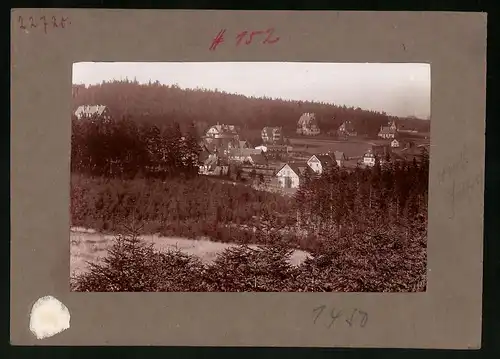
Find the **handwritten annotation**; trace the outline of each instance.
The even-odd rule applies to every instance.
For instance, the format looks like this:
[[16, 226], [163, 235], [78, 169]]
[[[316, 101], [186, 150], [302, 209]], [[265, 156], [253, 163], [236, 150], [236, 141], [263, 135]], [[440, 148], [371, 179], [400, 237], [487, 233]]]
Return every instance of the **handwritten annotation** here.
[[63, 29], [70, 25], [71, 21], [67, 17], [59, 16], [53, 16], [49, 17], [43, 16], [36, 18], [32, 16], [28, 17], [18, 16], [18, 22], [19, 28], [26, 31], [33, 29], [42, 29], [46, 35], [50, 29]]
[[[262, 44], [273, 44], [279, 41], [280, 37], [274, 36], [274, 28], [270, 28], [266, 30], [250, 31], [243, 31], [236, 34], [234, 38], [235, 46], [245, 45], [249, 45], [253, 42], [259, 42]], [[227, 30], [222, 28], [212, 41], [211, 46], [208, 48], [212, 51], [216, 50], [218, 46], [226, 41], [225, 35]]]
[[368, 313], [363, 311], [356, 308], [350, 311], [346, 311], [336, 308], [330, 308], [325, 305], [322, 305], [313, 309], [313, 323], [318, 324], [322, 322], [328, 329], [332, 328], [337, 321], [341, 323], [344, 322], [350, 327], [356, 326], [363, 328], [366, 326], [368, 319]]

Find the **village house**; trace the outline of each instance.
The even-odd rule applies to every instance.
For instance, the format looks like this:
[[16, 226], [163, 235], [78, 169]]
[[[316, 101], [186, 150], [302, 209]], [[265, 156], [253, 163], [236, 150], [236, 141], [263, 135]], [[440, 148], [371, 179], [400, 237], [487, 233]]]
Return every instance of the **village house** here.
[[297, 125], [297, 134], [310, 136], [319, 135], [320, 131], [317, 120], [314, 113], [304, 113], [299, 119]]
[[362, 160], [362, 164], [366, 166], [371, 167], [375, 166], [376, 161], [376, 157], [371, 148], [363, 155]]
[[266, 152], [277, 153], [288, 153], [292, 151], [292, 147], [291, 146], [283, 145], [268, 145], [266, 149]]
[[343, 167], [345, 163], [348, 159], [344, 152], [340, 151], [334, 151], [333, 154], [338, 166], [341, 167]]
[[366, 166], [371, 167], [375, 165], [377, 159], [381, 162], [384, 158], [392, 153], [391, 147], [386, 145], [374, 145], [363, 155], [362, 160], [362, 164]]
[[338, 137], [353, 137], [357, 136], [357, 133], [351, 121], [346, 121], [338, 128], [337, 133]]
[[211, 153], [218, 153], [221, 155], [227, 155], [232, 149], [236, 149], [240, 148], [240, 141], [234, 138], [219, 138], [205, 137], [201, 139], [203, 144]]
[[397, 151], [398, 152], [393, 151], [391, 146], [381, 145], [377, 145], [379, 146], [374, 146], [366, 152], [362, 158], [362, 164], [371, 167], [375, 165], [376, 159], [378, 159], [380, 164], [382, 165], [388, 162], [392, 163], [404, 160], [412, 160], [415, 153], [413, 150], [408, 147], [402, 149]]
[[307, 165], [305, 166], [301, 166], [296, 163], [287, 163], [280, 168], [276, 173], [276, 177], [278, 181], [278, 186], [282, 188], [289, 189], [295, 189], [299, 187], [300, 181], [300, 177], [305, 170]]
[[101, 105], [83, 105], [79, 106], [75, 112], [75, 116], [79, 119], [84, 119], [97, 118], [105, 120], [109, 120], [111, 117], [110, 112], [107, 106]]
[[329, 166], [335, 163], [340, 167], [344, 166], [344, 161], [348, 159], [343, 152], [339, 151], [335, 151], [330, 153], [313, 155], [307, 160], [307, 164], [314, 172], [318, 174], [322, 174], [325, 169]]
[[251, 156], [262, 155], [263, 151], [258, 149], [244, 148], [242, 149], [240, 148], [236, 149], [233, 149], [229, 151], [228, 155], [228, 159], [231, 161], [243, 163], [253, 163], [258, 157], [251, 158], [253, 157]]
[[255, 179], [261, 180], [260, 179], [261, 176], [264, 181], [262, 182], [271, 182], [271, 179], [274, 175], [275, 169], [269, 166], [265, 165], [243, 165], [239, 168], [241, 169], [241, 174], [242, 178]]
[[200, 153], [199, 166], [199, 174], [206, 175], [227, 175], [229, 167], [227, 163], [215, 153], [213, 154], [205, 152]]
[[396, 125], [395, 121], [393, 121], [388, 124], [388, 126], [381, 126], [378, 136], [385, 139], [393, 139], [395, 138], [398, 131], [397, 125]]
[[396, 139], [393, 139], [390, 143], [391, 147], [394, 148], [399, 148], [401, 144], [399, 140], [398, 142], [398, 139], [394, 138]]
[[278, 143], [282, 141], [282, 128], [280, 127], [264, 127], [261, 132], [261, 137], [263, 141], [264, 144], [269, 143]]
[[217, 124], [210, 127], [206, 132], [206, 137], [213, 138], [233, 138], [239, 140], [239, 132], [237, 127], [233, 125], [229, 125], [221, 124], [217, 123]]
[[227, 156], [231, 150], [236, 149], [243, 149], [252, 148], [249, 142], [245, 140], [240, 139], [238, 132], [236, 127], [231, 125], [216, 125], [208, 128], [206, 135], [202, 137], [202, 143], [212, 152], [216, 152], [222, 155]]

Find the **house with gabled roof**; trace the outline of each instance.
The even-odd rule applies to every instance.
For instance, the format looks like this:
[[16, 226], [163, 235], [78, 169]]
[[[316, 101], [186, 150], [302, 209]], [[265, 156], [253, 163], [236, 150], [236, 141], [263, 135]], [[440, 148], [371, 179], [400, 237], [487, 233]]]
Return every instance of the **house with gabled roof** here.
[[291, 163], [286, 163], [277, 171], [276, 176], [278, 183], [279, 187], [287, 189], [294, 189], [299, 187], [301, 175], [302, 175], [307, 167], [307, 164]]
[[304, 113], [299, 119], [297, 123], [297, 134], [310, 136], [319, 135], [320, 133], [318, 122], [314, 113]]
[[[314, 172], [318, 174], [322, 174], [325, 169], [329, 166], [333, 165], [335, 163], [339, 164], [338, 163], [333, 153], [330, 153], [326, 154], [319, 154], [313, 155], [307, 160], [307, 164]], [[339, 151], [339, 155], [340, 157], [340, 153]]]
[[237, 140], [239, 140], [239, 129], [234, 125], [229, 125], [217, 123], [217, 124], [210, 127], [206, 132], [206, 137], [217, 138], [233, 138]]
[[82, 105], [77, 108], [75, 112], [75, 116], [79, 119], [86, 119], [95, 118], [99, 119], [108, 120], [111, 118], [110, 112], [107, 106], [101, 105]]
[[251, 156], [260, 155], [264, 152], [260, 149], [244, 148], [236, 148], [229, 151], [228, 156], [229, 160], [239, 162], [250, 162], [250, 163], [254, 161]]
[[344, 162], [348, 160], [348, 158], [343, 151], [334, 151], [333, 154], [338, 166], [341, 167], [345, 166], [344, 165]]
[[278, 143], [282, 141], [282, 127], [271, 127], [267, 126], [262, 129], [261, 133], [261, 137], [263, 141], [264, 144], [269, 143]]
[[250, 144], [249, 143], [247, 140], [239, 140], [239, 148], [251, 148]]
[[363, 156], [361, 160], [361, 163], [366, 166], [371, 167], [375, 166], [377, 157], [373, 150], [370, 148]]
[[392, 139], [396, 138], [398, 132], [398, 128], [394, 120], [388, 124], [388, 126], [381, 126], [378, 136], [385, 139]]
[[348, 120], [341, 124], [337, 131], [337, 135], [340, 137], [352, 137], [357, 136], [357, 133], [354, 126], [352, 122]]

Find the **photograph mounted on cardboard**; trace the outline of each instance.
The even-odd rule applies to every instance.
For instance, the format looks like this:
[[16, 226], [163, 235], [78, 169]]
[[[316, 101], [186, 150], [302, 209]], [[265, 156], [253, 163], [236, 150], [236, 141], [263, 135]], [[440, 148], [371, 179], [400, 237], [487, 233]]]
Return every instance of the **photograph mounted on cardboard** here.
[[430, 144], [430, 65], [411, 63], [200, 62], [98, 63], [74, 63], [72, 92], [70, 282], [73, 292], [421, 292], [427, 289], [427, 226]]

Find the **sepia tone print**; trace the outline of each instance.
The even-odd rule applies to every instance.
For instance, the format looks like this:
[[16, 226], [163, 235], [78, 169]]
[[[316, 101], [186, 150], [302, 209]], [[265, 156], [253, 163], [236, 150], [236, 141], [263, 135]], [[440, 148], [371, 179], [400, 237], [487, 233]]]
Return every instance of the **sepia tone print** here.
[[364, 64], [256, 63], [78, 63], [73, 66], [71, 162], [71, 288], [75, 291], [209, 292], [417, 292], [426, 290], [427, 227], [430, 138], [430, 66], [423, 64]]

